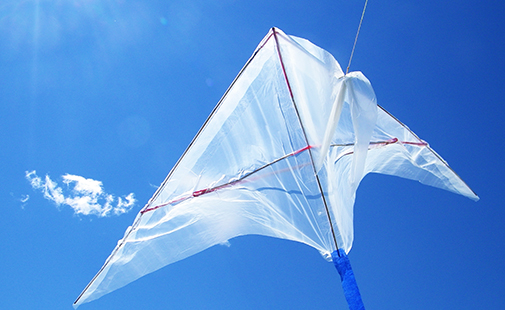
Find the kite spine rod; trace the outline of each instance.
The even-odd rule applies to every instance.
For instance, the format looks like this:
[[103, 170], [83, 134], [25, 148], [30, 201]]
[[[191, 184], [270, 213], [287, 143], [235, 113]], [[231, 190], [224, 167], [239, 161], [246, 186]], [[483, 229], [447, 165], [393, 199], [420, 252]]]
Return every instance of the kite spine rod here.
[[[282, 69], [286, 84], [289, 91], [292, 103], [294, 108], [301, 128], [307, 145], [310, 145], [308, 140], [307, 135], [300, 116], [298, 109], [291, 87], [286, 71], [280, 48], [278, 36], [276, 29], [272, 28], [273, 35], [275, 40], [277, 52]], [[336, 239], [335, 232], [329, 210], [323, 190], [319, 177], [315, 168], [314, 159], [311, 151], [309, 148], [309, 154], [311, 161], [313, 170], [321, 195], [327, 216], [328, 218], [329, 224], [336, 249], [338, 250], [338, 244]]]

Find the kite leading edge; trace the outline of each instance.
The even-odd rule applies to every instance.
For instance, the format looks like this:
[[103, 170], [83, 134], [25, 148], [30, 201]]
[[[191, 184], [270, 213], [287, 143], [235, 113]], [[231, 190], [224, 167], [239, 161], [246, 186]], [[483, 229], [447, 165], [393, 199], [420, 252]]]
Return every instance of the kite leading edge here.
[[361, 72], [344, 73], [332, 55], [304, 39], [286, 35], [278, 29], [272, 28], [240, 72], [179, 160], [150, 200], [140, 212], [97, 274], [74, 302], [74, 307], [96, 299], [147, 274], [235, 237], [250, 234], [269, 236], [304, 243], [318, 250], [325, 259], [333, 261], [341, 277], [345, 295], [351, 310], [364, 309], [347, 255], [353, 243], [353, 209], [356, 190], [362, 178], [370, 172], [399, 176], [450, 191], [478, 201], [477, 196], [435, 151], [408, 128], [376, 103], [376, 97], [369, 81]]

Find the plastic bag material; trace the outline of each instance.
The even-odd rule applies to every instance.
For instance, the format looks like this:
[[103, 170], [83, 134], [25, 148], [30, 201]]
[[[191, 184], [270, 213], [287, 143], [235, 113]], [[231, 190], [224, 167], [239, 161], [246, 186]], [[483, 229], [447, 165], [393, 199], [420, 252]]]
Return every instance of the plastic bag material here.
[[301, 242], [317, 249], [326, 260], [331, 261], [331, 253], [341, 248], [349, 252], [353, 239], [353, 208], [356, 189], [364, 175], [371, 172], [389, 174], [415, 180], [476, 199], [476, 195], [427, 144], [377, 104], [371, 84], [361, 72], [353, 72], [345, 75], [332, 55], [304, 39], [288, 36], [274, 27], [262, 41], [165, 180], [136, 218], [103, 266], [74, 303], [74, 307], [100, 297], [162, 267], [238, 236], [252, 234], [268, 236]]

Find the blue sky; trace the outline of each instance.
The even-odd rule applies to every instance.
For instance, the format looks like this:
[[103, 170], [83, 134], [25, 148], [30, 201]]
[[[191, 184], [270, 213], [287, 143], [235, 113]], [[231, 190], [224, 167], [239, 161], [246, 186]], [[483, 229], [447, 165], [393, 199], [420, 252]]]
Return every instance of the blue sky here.
[[[330, 52], [346, 68], [363, 6], [363, 1], [218, 1], [32, 0], [18, 1], [4, 0], [0, 6], [0, 195], [3, 213], [1, 219], [0, 309], [67, 309], [103, 263], [138, 212], [161, 183], [267, 31], [275, 25], [288, 34], [304, 37]], [[505, 38], [504, 5], [498, 2], [469, 0], [464, 2], [436, 1], [369, 1], [350, 71], [362, 71], [372, 83], [379, 103], [432, 145], [482, 199], [477, 202], [407, 180], [379, 175], [367, 175], [358, 189], [355, 211], [355, 242], [349, 256], [367, 309], [496, 309], [505, 303], [505, 290], [503, 182], [503, 101]], [[313, 249], [298, 243], [255, 236], [232, 238], [230, 247], [218, 246], [168, 266], [98, 300], [82, 305], [79, 309], [347, 309], [336, 270]], [[45, 197], [40, 187], [52, 184], [53, 191]]]

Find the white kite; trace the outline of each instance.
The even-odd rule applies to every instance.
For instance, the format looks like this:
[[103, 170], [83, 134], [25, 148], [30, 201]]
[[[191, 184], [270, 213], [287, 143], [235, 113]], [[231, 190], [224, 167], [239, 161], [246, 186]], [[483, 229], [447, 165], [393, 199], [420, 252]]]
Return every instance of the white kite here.
[[369, 81], [361, 72], [344, 73], [332, 55], [304, 39], [286, 35], [274, 27], [261, 42], [165, 180], [136, 218], [98, 273], [75, 301], [74, 306], [96, 299], [160, 268], [238, 236], [253, 234], [292, 240], [306, 244], [318, 250], [325, 259], [334, 261], [342, 277], [345, 293], [351, 309], [362, 309], [362, 305], [354, 306], [348, 296], [359, 292], [345, 286], [352, 271], [345, 260], [353, 241], [353, 208], [356, 190], [364, 175], [371, 172], [400, 176], [466, 196], [475, 200], [479, 199], [438, 154], [408, 128], [376, 103], [376, 97]]

